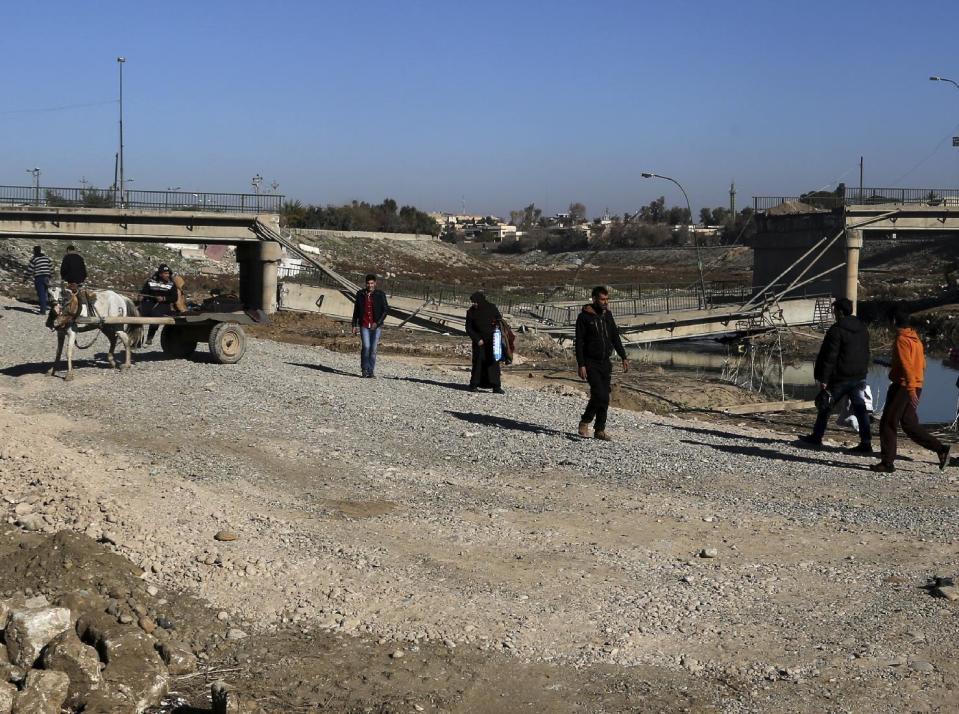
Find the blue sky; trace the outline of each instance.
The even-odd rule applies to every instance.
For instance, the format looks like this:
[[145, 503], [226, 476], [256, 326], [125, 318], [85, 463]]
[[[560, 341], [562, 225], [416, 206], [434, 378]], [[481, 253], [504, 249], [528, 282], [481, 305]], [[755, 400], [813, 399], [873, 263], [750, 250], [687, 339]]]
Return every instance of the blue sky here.
[[726, 205], [730, 180], [736, 180], [740, 208], [754, 195], [787, 195], [844, 182], [857, 185], [859, 156], [864, 155], [866, 186], [959, 187], [959, 152], [949, 138], [959, 134], [959, 89], [927, 78], [933, 74], [959, 79], [959, 56], [955, 41], [959, 4], [941, 3], [925, 11], [896, 2], [657, 2], [633, 1], [337, 2], [218, 0], [153, 3], [57, 1], [9, 4], [3, 11], [4, 80], [0, 97], [0, 184], [29, 184], [28, 168], [40, 166], [44, 185], [78, 185], [81, 176], [102, 187], [112, 182], [117, 138], [117, 55], [124, 55], [125, 164], [133, 187], [247, 192], [253, 174], [280, 183], [280, 192], [313, 204], [392, 197], [427, 210], [460, 210], [503, 215], [532, 201], [552, 213], [581, 200], [592, 214], [631, 211], [663, 194], [672, 205], [683, 200], [672, 184], [639, 178], [642, 170], [674, 176], [687, 187], [693, 207]]

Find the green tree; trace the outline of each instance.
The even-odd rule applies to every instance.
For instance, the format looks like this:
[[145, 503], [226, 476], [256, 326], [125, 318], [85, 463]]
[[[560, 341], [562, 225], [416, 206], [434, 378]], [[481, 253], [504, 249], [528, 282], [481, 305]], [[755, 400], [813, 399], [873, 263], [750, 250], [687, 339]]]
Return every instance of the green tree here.
[[638, 213], [639, 221], [646, 223], [655, 224], [665, 222], [666, 218], [665, 197], [661, 196], [650, 203], [646, 206], [643, 206]]
[[280, 217], [283, 225], [290, 228], [303, 228], [307, 226], [308, 209], [298, 200], [287, 201], [282, 204], [280, 210]]
[[571, 224], [576, 224], [584, 222], [586, 219], [587, 210], [584, 204], [579, 202], [574, 202], [569, 205], [568, 210]]

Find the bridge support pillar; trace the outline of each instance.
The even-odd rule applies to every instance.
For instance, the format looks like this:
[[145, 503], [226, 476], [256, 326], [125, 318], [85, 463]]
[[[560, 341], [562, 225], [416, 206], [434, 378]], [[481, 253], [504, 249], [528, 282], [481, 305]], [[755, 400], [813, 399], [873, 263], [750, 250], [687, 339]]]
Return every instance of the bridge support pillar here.
[[845, 233], [846, 239], [846, 268], [845, 297], [851, 301], [853, 306], [853, 313], [857, 315], [859, 259], [863, 242], [863, 231], [856, 229], [846, 229]]
[[282, 247], [277, 243], [270, 241], [237, 245], [236, 254], [240, 275], [240, 300], [250, 309], [260, 309], [269, 314], [275, 313], [277, 305], [277, 282], [278, 266], [282, 256]]

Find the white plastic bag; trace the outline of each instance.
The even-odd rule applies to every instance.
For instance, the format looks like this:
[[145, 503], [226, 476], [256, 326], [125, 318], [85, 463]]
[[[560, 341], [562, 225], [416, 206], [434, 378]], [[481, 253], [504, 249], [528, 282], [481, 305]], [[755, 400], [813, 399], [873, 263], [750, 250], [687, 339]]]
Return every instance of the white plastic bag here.
[[[858, 420], [853, 412], [851, 402], [848, 397], [844, 397], [836, 406], [837, 416], [837, 424], [858, 432]], [[866, 407], [867, 414], [872, 414], [874, 410], [873, 398], [870, 387], [866, 383], [862, 394]]]

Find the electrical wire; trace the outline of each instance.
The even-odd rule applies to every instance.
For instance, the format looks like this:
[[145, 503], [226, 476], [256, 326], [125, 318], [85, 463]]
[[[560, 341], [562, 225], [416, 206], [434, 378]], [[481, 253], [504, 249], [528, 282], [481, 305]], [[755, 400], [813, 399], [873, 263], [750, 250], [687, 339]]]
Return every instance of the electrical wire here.
[[935, 155], [942, 148], [943, 144], [953, 136], [959, 129], [959, 123], [951, 129], [949, 133], [942, 138], [931, 152], [908, 171], [893, 182], [892, 185], [897, 187], [905, 179]]
[[29, 109], [23, 109], [0, 111], [0, 116], [7, 116], [20, 114], [45, 113], [61, 111], [81, 108], [85, 108], [109, 105], [110, 104], [116, 104], [119, 100], [110, 100], [106, 101], [49, 107]]

